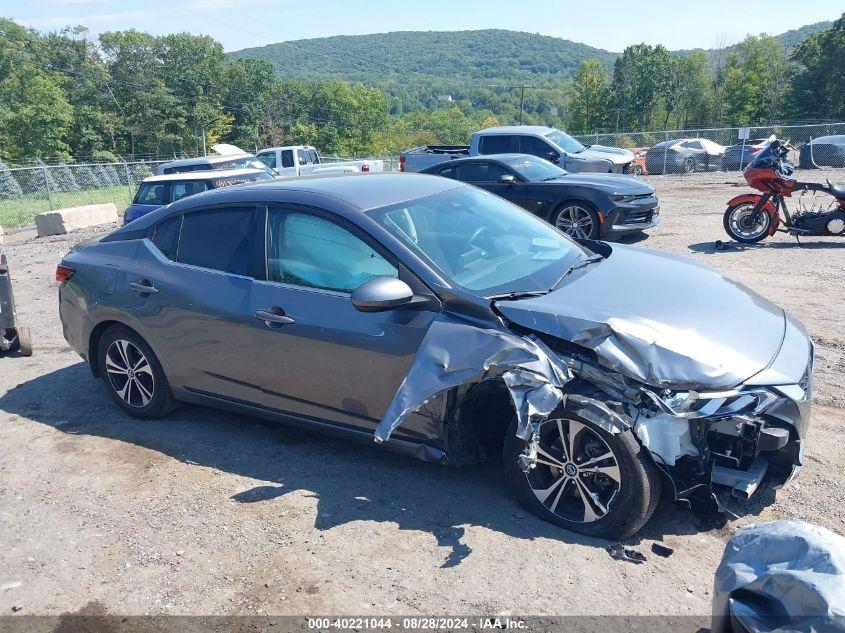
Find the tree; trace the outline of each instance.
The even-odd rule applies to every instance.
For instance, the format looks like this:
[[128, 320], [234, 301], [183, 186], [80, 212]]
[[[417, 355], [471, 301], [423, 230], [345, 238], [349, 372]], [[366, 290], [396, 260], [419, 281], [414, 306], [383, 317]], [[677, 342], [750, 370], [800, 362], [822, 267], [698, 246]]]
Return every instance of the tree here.
[[789, 108], [794, 116], [810, 118], [831, 118], [840, 119], [845, 116], [845, 46], [845, 13], [829, 29], [812, 35], [796, 47], [791, 57], [792, 61], [800, 65], [800, 69], [794, 79], [790, 87], [788, 96]]
[[708, 69], [707, 56], [702, 52], [697, 52], [687, 56], [673, 56], [668, 60], [666, 80], [661, 90], [664, 112], [663, 128], [668, 130], [671, 116], [677, 127], [686, 128], [692, 123], [705, 122], [709, 113], [710, 97], [710, 88], [714, 79]]
[[652, 124], [655, 110], [668, 76], [672, 56], [666, 48], [660, 45], [653, 47], [644, 43], [627, 47], [614, 64], [613, 89], [621, 119], [627, 125], [633, 125], [640, 130], [645, 129], [646, 124]]
[[574, 94], [570, 106], [571, 125], [572, 131], [584, 133], [604, 129], [608, 122], [608, 111], [611, 100], [610, 81], [606, 68], [599, 60], [589, 59], [582, 62], [580, 69], [574, 80], [573, 90]]
[[783, 114], [784, 108], [783, 97], [786, 91], [791, 70], [791, 65], [786, 58], [781, 44], [770, 36], [763, 34], [757, 36], [750, 35], [733, 50], [728, 55], [721, 77], [723, 85], [725, 115], [733, 122], [739, 124], [762, 124], [774, 122]]

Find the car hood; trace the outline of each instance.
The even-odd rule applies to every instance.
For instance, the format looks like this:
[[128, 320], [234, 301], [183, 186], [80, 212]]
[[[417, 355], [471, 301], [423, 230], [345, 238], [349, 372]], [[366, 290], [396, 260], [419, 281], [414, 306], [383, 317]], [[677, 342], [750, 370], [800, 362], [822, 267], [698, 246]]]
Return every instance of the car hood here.
[[647, 385], [677, 389], [725, 389], [734, 387], [767, 368], [778, 353], [784, 340], [787, 321], [784, 311], [744, 286], [726, 277], [716, 270], [685, 258], [630, 246], [613, 245], [611, 254], [604, 260], [572, 275], [568, 281], [546, 295], [518, 300], [497, 302], [497, 309], [511, 322], [534, 331], [569, 341], [594, 351], [600, 364]]
[[617, 165], [623, 165], [629, 163], [634, 160], [634, 153], [624, 149], [597, 145], [590, 145], [574, 156], [585, 158], [592, 158], [608, 160]]
[[637, 195], [654, 194], [654, 189], [648, 183], [630, 176], [605, 173], [570, 173], [544, 182], [559, 183], [569, 185], [578, 185], [596, 188], [611, 194], [628, 195]]

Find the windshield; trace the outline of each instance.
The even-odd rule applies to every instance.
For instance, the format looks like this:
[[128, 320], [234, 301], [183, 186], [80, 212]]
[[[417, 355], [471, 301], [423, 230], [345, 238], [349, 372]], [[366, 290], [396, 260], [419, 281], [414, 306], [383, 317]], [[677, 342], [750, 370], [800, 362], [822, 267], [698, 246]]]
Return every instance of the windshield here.
[[505, 159], [502, 161], [513, 169], [528, 181], [536, 182], [566, 175], [566, 171], [546, 160], [530, 155], [522, 155], [511, 158]]
[[370, 216], [452, 283], [472, 292], [486, 296], [515, 292], [548, 291], [569, 265], [585, 251], [551, 226], [518, 207], [492, 194], [470, 187], [462, 187], [418, 200], [372, 211]]
[[559, 130], [554, 130], [546, 135], [546, 138], [550, 140], [568, 153], [581, 153], [585, 148], [585, 146], [575, 139], [567, 134]]

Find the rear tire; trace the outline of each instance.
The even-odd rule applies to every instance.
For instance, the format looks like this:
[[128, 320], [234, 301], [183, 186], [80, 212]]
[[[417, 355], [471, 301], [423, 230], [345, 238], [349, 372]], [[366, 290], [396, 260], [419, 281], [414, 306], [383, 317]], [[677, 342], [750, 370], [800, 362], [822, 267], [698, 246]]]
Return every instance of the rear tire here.
[[738, 216], [745, 211], [753, 211], [755, 204], [750, 202], [744, 202], [728, 207], [723, 215], [723, 225], [726, 232], [733, 240], [743, 243], [756, 243], [766, 238], [769, 234], [771, 223], [771, 215], [764, 208], [760, 211], [762, 219], [753, 226], [749, 225], [748, 231], [743, 231], [742, 219]]
[[696, 162], [694, 158], [689, 157], [684, 160], [682, 165], [682, 169], [685, 174], [693, 174], [696, 170]]
[[30, 331], [28, 327], [16, 327], [17, 343], [17, 349], [20, 356], [29, 357], [33, 355], [33, 349]]
[[161, 365], [153, 351], [141, 336], [126, 326], [114, 325], [104, 332], [98, 344], [97, 357], [103, 381], [110, 396], [125, 412], [134, 417], [144, 419], [155, 419], [163, 417], [175, 409], [177, 405]]
[[[646, 450], [641, 447], [630, 430], [613, 434], [574, 414], [558, 410], [542, 423], [540, 446], [544, 453], [539, 456], [546, 463], [539, 463], [526, 473], [518, 461], [527, 443], [515, 436], [516, 419], [512, 423], [506, 435], [503, 453], [506, 477], [512, 493], [526, 508], [539, 517], [560, 527], [591, 536], [612, 539], [622, 539], [633, 535], [645, 525], [654, 513], [660, 497], [661, 482], [658, 472]], [[567, 449], [554, 449], [567, 444], [575, 453], [575, 460], [567, 458]], [[559, 466], [553, 464], [553, 459], [561, 460]]]

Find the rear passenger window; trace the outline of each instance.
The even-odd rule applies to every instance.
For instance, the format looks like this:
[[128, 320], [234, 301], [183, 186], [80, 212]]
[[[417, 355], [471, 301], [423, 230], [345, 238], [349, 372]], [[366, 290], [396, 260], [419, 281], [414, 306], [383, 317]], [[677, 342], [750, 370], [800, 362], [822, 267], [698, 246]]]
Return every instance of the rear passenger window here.
[[479, 150], [481, 154], [495, 154], [516, 152], [516, 137], [511, 135], [491, 135], [487, 136], [482, 136], [480, 140], [480, 148]]
[[182, 223], [182, 215], [177, 215], [160, 222], [155, 228], [152, 240], [153, 244], [161, 251], [164, 256], [173, 261], [176, 261], [180, 231]]
[[282, 168], [289, 168], [294, 167], [293, 150], [285, 150], [281, 152]]
[[207, 210], [185, 214], [181, 230], [177, 261], [183, 263], [245, 276], [254, 276], [251, 265], [253, 260], [255, 233], [254, 221], [255, 215], [253, 207]]
[[208, 188], [205, 182], [201, 181], [189, 181], [185, 182], [177, 182], [172, 184], [171, 191], [171, 201], [176, 201], [207, 190]]

